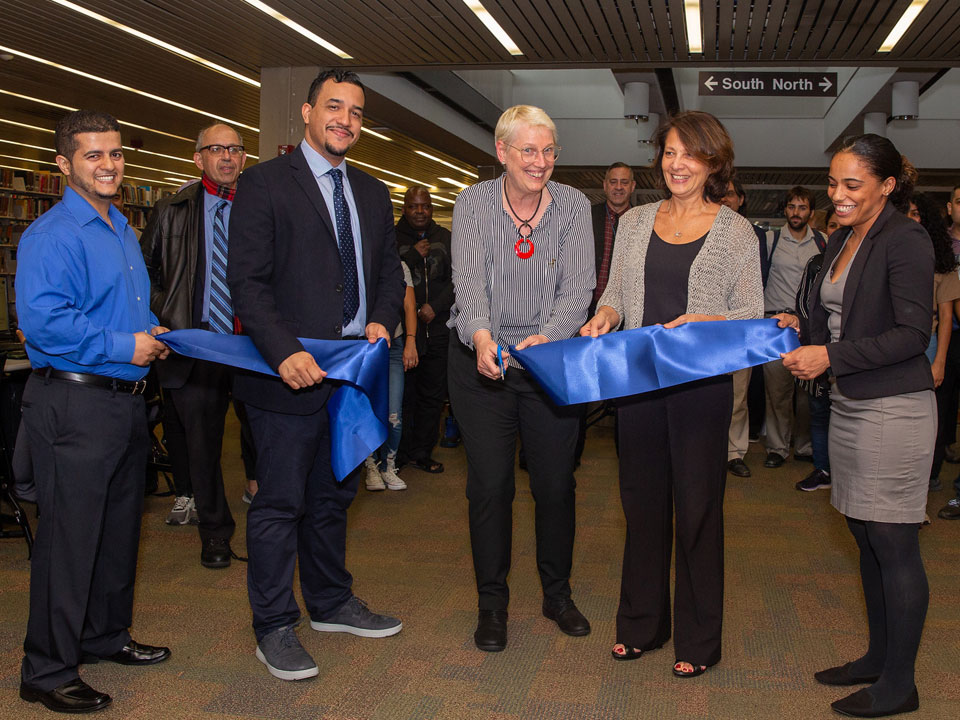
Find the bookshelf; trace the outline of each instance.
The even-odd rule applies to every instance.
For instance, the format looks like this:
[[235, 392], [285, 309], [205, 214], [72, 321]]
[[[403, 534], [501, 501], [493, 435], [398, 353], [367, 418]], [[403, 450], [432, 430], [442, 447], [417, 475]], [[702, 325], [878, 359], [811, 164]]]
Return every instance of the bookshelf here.
[[[16, 327], [14, 280], [16, 273], [16, 255], [19, 239], [30, 223], [60, 200], [66, 182], [60, 173], [48, 171], [7, 168], [0, 168], [0, 326]], [[169, 189], [123, 184], [124, 214], [132, 228], [143, 229], [150, 209], [156, 201], [173, 193]]]

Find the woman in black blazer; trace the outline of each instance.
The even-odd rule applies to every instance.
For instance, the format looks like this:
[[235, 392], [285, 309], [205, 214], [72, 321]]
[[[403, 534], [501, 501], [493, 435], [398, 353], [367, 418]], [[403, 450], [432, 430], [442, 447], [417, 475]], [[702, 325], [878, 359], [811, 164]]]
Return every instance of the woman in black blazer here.
[[[831, 399], [829, 451], [832, 477], [831, 502], [843, 514], [860, 550], [860, 567], [869, 625], [869, 647], [861, 658], [814, 674], [818, 682], [829, 685], [870, 685], [832, 704], [838, 713], [859, 717], [877, 717], [915, 710], [919, 704], [914, 678], [914, 666], [928, 601], [928, 585], [919, 550], [918, 531], [923, 520], [932, 454], [930, 439], [936, 432], [936, 408], [930, 364], [923, 355], [929, 340], [934, 267], [933, 249], [924, 229], [895, 210], [894, 203], [910, 194], [917, 173], [888, 139], [870, 134], [854, 138], [834, 155], [830, 167], [828, 191], [841, 227], [831, 235], [822, 266], [811, 291], [802, 334], [812, 343], [784, 355], [784, 364], [797, 378], [829, 383]], [[780, 325], [800, 328], [796, 316], [781, 315]]]

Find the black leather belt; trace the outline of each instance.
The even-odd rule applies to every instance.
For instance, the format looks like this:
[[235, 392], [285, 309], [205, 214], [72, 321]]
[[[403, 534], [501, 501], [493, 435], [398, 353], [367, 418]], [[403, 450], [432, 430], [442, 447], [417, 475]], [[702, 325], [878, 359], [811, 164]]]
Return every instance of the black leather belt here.
[[115, 392], [134, 395], [141, 395], [145, 392], [147, 384], [146, 380], [129, 381], [93, 374], [55, 370], [49, 367], [35, 369], [33, 373], [42, 377], [56, 379], [103, 388]]

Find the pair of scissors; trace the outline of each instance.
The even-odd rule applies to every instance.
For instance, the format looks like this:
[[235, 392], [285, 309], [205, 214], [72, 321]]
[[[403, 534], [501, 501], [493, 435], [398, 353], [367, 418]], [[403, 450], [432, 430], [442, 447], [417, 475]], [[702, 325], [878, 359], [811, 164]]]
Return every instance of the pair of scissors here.
[[498, 343], [497, 352], [497, 360], [500, 373], [500, 379], [503, 380], [505, 376], [505, 366], [503, 358], [503, 348]]

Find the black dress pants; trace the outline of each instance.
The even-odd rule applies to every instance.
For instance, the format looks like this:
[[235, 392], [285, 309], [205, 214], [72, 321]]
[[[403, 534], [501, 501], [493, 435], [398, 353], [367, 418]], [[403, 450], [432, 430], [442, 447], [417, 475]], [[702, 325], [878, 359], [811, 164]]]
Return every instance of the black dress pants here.
[[535, 504], [536, 557], [544, 597], [552, 600], [571, 596], [570, 577], [575, 526], [574, 452], [579, 422], [578, 406], [560, 407], [554, 405], [527, 372], [510, 366], [503, 381], [490, 380], [477, 373], [475, 353], [460, 342], [455, 333], [451, 333], [449, 381], [450, 398], [460, 429], [468, 461], [467, 492], [472, 551], [481, 610], [506, 610], [509, 600], [508, 577], [511, 561], [512, 533], [512, 503], [515, 493], [514, 463], [518, 430], [526, 453], [531, 489]]
[[82, 653], [104, 657], [120, 651], [129, 641], [143, 496], [143, 480], [149, 448], [144, 397], [115, 393], [111, 390], [30, 375], [23, 397], [23, 424], [30, 449], [40, 513], [31, 563], [29, 616], [21, 675], [24, 684], [45, 692], [78, 677], [77, 667]]
[[661, 647], [671, 636], [670, 590], [669, 585], [674, 516], [676, 520], [676, 559], [674, 605], [674, 642], [677, 659], [697, 665], [712, 665], [720, 660], [723, 595], [723, 528], [722, 507], [726, 476], [727, 438], [732, 409], [732, 380], [725, 375], [626, 398], [620, 402], [619, 411], [621, 497], [627, 524], [616, 641], [643, 650]]
[[438, 441], [440, 418], [447, 395], [448, 333], [435, 334], [427, 338], [424, 352], [420, 357], [417, 366], [405, 372], [404, 381], [403, 426], [400, 453], [405, 458], [416, 461], [429, 459]]
[[188, 458], [189, 478], [196, 504], [200, 537], [203, 541], [213, 538], [229, 540], [233, 535], [235, 524], [225, 496], [223, 477], [220, 462], [226, 413], [229, 405], [232, 371], [220, 364], [196, 359], [187, 381], [182, 387], [166, 389], [167, 397], [173, 405], [183, 427]]
[[345, 567], [347, 511], [356, 494], [360, 472], [355, 470], [341, 483], [336, 482], [330, 463], [330, 434], [326, 407], [310, 415], [293, 415], [264, 410], [248, 404], [246, 408], [257, 451], [257, 492], [247, 513], [248, 593], [253, 615], [253, 625], [258, 642], [272, 631], [296, 622], [301, 615], [291, 586], [298, 561], [301, 590], [309, 614], [315, 621], [327, 617], [350, 599], [352, 594], [352, 577]]

